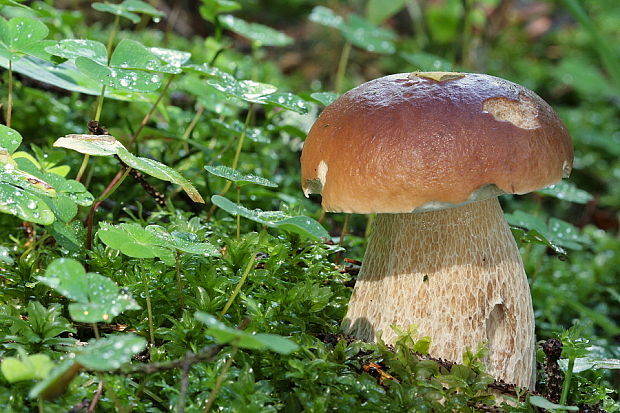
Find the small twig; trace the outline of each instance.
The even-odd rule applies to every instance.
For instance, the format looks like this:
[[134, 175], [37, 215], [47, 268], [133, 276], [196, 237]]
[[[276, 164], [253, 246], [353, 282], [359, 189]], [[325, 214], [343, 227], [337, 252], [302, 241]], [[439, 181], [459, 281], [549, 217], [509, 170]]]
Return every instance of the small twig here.
[[101, 397], [103, 389], [103, 380], [100, 380], [94, 397], [87, 410], [87, 413], [93, 413]]
[[[184, 413], [185, 409], [185, 402], [187, 394], [189, 383], [189, 372], [192, 366], [193, 365], [186, 361], [181, 368], [182, 372], [180, 384], [179, 395], [177, 406], [177, 413]], [[192, 353], [188, 352], [187, 355], [188, 356]]]
[[84, 399], [79, 403], [72, 407], [68, 412], [69, 413], [78, 413], [84, 409], [88, 408], [91, 402], [91, 400], [86, 398], [87, 399]]

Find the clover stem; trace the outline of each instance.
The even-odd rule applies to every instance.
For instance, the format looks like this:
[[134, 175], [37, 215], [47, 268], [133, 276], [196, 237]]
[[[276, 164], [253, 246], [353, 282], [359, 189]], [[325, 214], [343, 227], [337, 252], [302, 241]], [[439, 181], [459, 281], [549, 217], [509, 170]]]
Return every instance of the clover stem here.
[[565, 405], [568, 399], [568, 394], [572, 378], [573, 368], [574, 370], [575, 357], [569, 357], [568, 364], [563, 383], [562, 387], [562, 391], [559, 403], [561, 405]]
[[13, 86], [12, 65], [12, 61], [13, 60], [9, 59], [8, 74], [8, 90], [7, 107], [6, 122], [6, 126], [10, 128], [11, 126], [12, 115], [13, 95]]
[[75, 178], [76, 181], [80, 182], [82, 178], [88, 164], [90, 156], [89, 154], [85, 154], [83, 158], [83, 160], [77, 174]]
[[180, 259], [181, 251], [177, 250], [176, 249], [175, 260], [175, 268], [176, 276], [177, 288], [179, 292], [180, 296], [180, 301], [181, 307], [184, 307], [184, 301], [183, 286], [181, 277], [180, 266]]
[[116, 14], [115, 19], [113, 25], [112, 31], [111, 31], [109, 36], [108, 41], [106, 48], [108, 57], [110, 57], [111, 53], [112, 45], [118, 31], [120, 20], [120, 16]]
[[187, 140], [189, 139], [190, 135], [196, 126], [205, 109], [203, 105], [198, 105], [198, 107], [194, 116], [181, 137], [181, 141], [185, 143], [187, 149]]
[[96, 339], [99, 339], [100, 337], [99, 331], [98, 328], [96, 321], [95, 323], [92, 323], [93, 331]]
[[336, 93], [340, 93], [342, 88], [342, 84], [345, 76], [352, 44], [348, 40], [343, 47], [339, 61], [337, 69], [335, 81], [334, 85], [334, 89]]
[[[251, 120], [253, 113], [254, 107], [252, 103], [248, 109], [248, 112], [245, 119], [242, 131], [240, 135], [231, 167], [236, 170], [240, 158], [240, 154], [246, 134], [247, 129]], [[231, 184], [231, 182], [228, 183]]]
[[96, 210], [103, 201], [108, 197], [120, 186], [131, 170], [133, 168], [127, 167], [123, 167], [116, 175], [105, 190], [103, 192], [92, 204], [90, 208], [85, 222], [85, 226], [87, 230], [86, 241], [86, 249], [88, 250], [92, 249], [92, 227]]
[[[97, 105], [94, 120], [99, 122], [101, 116], [106, 87], [107, 86], [103, 85], [99, 96], [97, 101]], [[87, 167], [90, 158], [90, 154], [85, 154], [82, 162], [75, 179], [76, 181], [80, 182]]]
[[171, 83], [175, 77], [175, 74], [171, 74], [168, 78], [158, 97], [154, 103], [151, 107], [149, 111], [144, 117], [135, 133], [131, 137], [129, 145], [133, 146], [137, 144], [137, 140], [140, 134], [150, 119], [155, 110], [163, 98], [167, 91]]
[[[237, 215], [236, 219], [237, 223], [236, 234], [236, 239], [239, 240], [240, 240], [240, 215]], [[239, 207], [240, 203], [240, 186], [237, 185], [236, 187], [237, 197], [237, 204]]]
[[[350, 214], [345, 214], [345, 218], [343, 224], [339, 240], [339, 246], [342, 247], [343, 245], [345, 236], [346, 236], [349, 224]], [[338, 264], [340, 261], [341, 255], [341, 251], [339, 251], [336, 255], [335, 259], [335, 263]]]
[[252, 254], [252, 258], [248, 262], [241, 277], [234, 290], [224, 307], [219, 316], [222, 317], [226, 314], [233, 302], [236, 297], [239, 293], [249, 274], [249, 273], [253, 266], [256, 258], [255, 254]]
[[231, 366], [239, 347], [238, 339], [234, 341], [229, 359], [227, 360], [220, 373], [210, 394], [205, 406], [204, 413], [208, 413], [210, 410], [217, 396], [228, 371]]
[[[239, 137], [233, 160], [231, 167], [234, 169], [236, 169], [238, 165], [241, 151], [246, 134], [247, 129], [251, 120], [254, 106], [250, 104], [245, 120], [243, 128]], [[220, 196], [224, 196], [228, 191], [232, 185], [232, 181], [228, 181], [222, 190], [219, 194]], [[207, 219], [210, 219], [217, 207], [214, 203], [208, 213]]]
[[149, 287], [149, 280], [148, 275], [144, 277], [143, 285], [144, 285], [145, 296], [147, 308], [147, 314], [149, 331], [150, 345], [153, 346], [155, 345], [154, 330], [153, 315]]
[[103, 85], [99, 96], [98, 99], [95, 115], [94, 120], [98, 122], [100, 119], [102, 111], [103, 103], [105, 96], [106, 85]]

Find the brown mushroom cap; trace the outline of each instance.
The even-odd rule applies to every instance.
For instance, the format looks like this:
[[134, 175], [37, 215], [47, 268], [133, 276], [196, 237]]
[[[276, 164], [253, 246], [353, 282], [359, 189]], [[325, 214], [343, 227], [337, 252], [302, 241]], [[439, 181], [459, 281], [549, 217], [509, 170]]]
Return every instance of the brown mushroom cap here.
[[429, 207], [439, 209], [506, 193], [523, 194], [552, 184], [571, 173], [573, 155], [571, 139], [564, 125], [552, 108], [533, 92], [524, 87], [500, 78], [481, 74], [427, 72], [395, 74], [370, 81], [347, 92], [324, 110], [311, 129], [304, 145], [302, 156], [302, 186], [305, 194], [321, 193], [324, 210], [336, 212], [371, 213], [401, 213]]

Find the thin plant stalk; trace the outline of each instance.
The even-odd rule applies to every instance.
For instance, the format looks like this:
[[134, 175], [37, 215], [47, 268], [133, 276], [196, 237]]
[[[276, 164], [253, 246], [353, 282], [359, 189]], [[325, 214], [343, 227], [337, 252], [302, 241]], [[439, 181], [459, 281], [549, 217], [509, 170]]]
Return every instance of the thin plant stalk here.
[[103, 102], [105, 98], [106, 85], [103, 85], [100, 94], [98, 98], [96, 110], [94, 118], [95, 121], [99, 121], [101, 116], [103, 104]]
[[[238, 140], [234, 158], [231, 167], [236, 170], [240, 157], [241, 151], [249, 124], [252, 117], [253, 109], [253, 105], [251, 104], [248, 110], [245, 120], [243, 128]], [[223, 196], [228, 192], [232, 185], [232, 181], [228, 181], [222, 190], [218, 195]], [[217, 207], [214, 203], [208, 213], [207, 218], [208, 220], [212, 216], [215, 211]]]
[[231, 366], [235, 356], [238, 350], [238, 340], [236, 340], [233, 345], [231, 353], [229, 358], [226, 362], [221, 371], [210, 394], [205, 406], [204, 413], [208, 413], [213, 405], [225, 378], [226, 378], [227, 373]]
[[[237, 224], [236, 231], [236, 239], [239, 240], [240, 240], [240, 215], [237, 215], [236, 224]], [[236, 188], [237, 198], [237, 204], [239, 207], [240, 203], [240, 187], [238, 184]]]
[[[253, 113], [254, 106], [251, 104], [248, 110], [241, 134], [240, 135], [231, 167], [236, 170], [240, 157], [241, 151], [246, 134], [247, 129], [251, 120]], [[231, 182], [228, 183], [231, 184]]]
[[198, 105], [196, 112], [190, 123], [185, 130], [180, 140], [184, 143], [186, 151], [189, 148], [187, 142], [192, 132], [195, 128], [203, 113], [204, 113], [205, 107], [201, 105]]
[[77, 174], [75, 178], [76, 181], [80, 182], [85, 172], [90, 158], [90, 154], [85, 154], [83, 158], [83, 160]]
[[106, 48], [108, 57], [111, 56], [112, 45], [118, 31], [120, 22], [120, 16], [116, 14], [112, 30], [109, 36], [108, 41]]
[[86, 241], [86, 249], [88, 250], [92, 249], [92, 228], [94, 219], [94, 215], [96, 211], [100, 204], [116, 190], [122, 183], [130, 172], [132, 168], [127, 167], [120, 170], [100, 196], [93, 202], [90, 208], [86, 219], [85, 226], [87, 230]]
[[[107, 55], [109, 63], [111, 57], [111, 53], [112, 45], [118, 31], [119, 26], [120, 22], [120, 16], [117, 15], [114, 21], [112, 30], [109, 35], [106, 50]], [[102, 111], [103, 103], [105, 96], [106, 85], [102, 85], [102, 88], [99, 96], [97, 100], [97, 104], [94, 119], [97, 123], [100, 119]], [[86, 170], [90, 156], [91, 155], [85, 154], [81, 165], [77, 175], [76, 175], [75, 181], [81, 181], [83, 175]]]
[[150, 345], [153, 346], [155, 345], [154, 328], [153, 317], [152, 306], [150, 296], [148, 275], [143, 277], [143, 282], [145, 294], [146, 303], [147, 307], [147, 314], [149, 331]]
[[180, 264], [180, 259], [181, 251], [177, 250], [176, 250], [175, 259], [175, 268], [177, 287], [178, 290], [180, 295], [180, 301], [181, 307], [184, 307], [184, 302], [183, 285], [181, 277]]
[[12, 65], [12, 61], [13, 60], [9, 59], [8, 72], [8, 93], [7, 102], [6, 125], [7, 127], [11, 127], [12, 116], [13, 96], [13, 86]]
[[175, 77], [175, 74], [171, 74], [168, 78], [158, 97], [154, 103], [151, 107], [149, 111], [144, 117], [135, 133], [132, 136], [130, 142], [130, 146], [137, 144], [138, 137], [150, 119], [155, 110], [165, 95], [171, 83]]
[[[344, 239], [347, 233], [349, 224], [350, 216], [350, 214], [345, 214], [345, 217], [340, 236], [339, 241], [339, 246], [342, 247], [343, 245]], [[335, 262], [337, 265], [340, 261], [341, 255], [341, 251], [339, 251], [336, 256], [335, 258]]]
[[566, 405], [568, 398], [568, 394], [572, 378], [573, 368], [574, 370], [575, 357], [569, 357], [568, 364], [563, 383], [562, 387], [562, 391], [559, 403], [561, 405]]
[[249, 274], [254, 264], [256, 258], [255, 254], [252, 254], [252, 258], [248, 262], [245, 268], [241, 278], [237, 284], [233, 292], [224, 307], [219, 316], [222, 317], [226, 314], [236, 297], [239, 293]]
[[339, 61], [337, 69], [335, 81], [334, 85], [334, 89], [336, 93], [340, 93], [342, 89], [342, 86], [348, 64], [350, 54], [352, 45], [348, 40], [343, 47]]

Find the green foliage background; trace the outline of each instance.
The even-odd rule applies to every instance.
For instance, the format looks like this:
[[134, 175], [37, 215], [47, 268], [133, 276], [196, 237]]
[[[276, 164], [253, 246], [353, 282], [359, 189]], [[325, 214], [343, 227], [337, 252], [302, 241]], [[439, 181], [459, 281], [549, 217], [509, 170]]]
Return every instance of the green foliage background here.
[[[211, 409], [240, 412], [413, 411], [492, 411], [493, 401], [477, 348], [461, 365], [445, 366], [424, 356], [429, 344], [405, 328], [395, 348], [348, 340], [338, 335], [356, 272], [341, 259], [361, 260], [367, 239], [367, 217], [321, 213], [318, 198], [305, 199], [300, 189], [298, 160], [305, 135], [320, 110], [341, 93], [365, 81], [385, 74], [423, 70], [482, 72], [506, 78], [534, 90], [556, 109], [574, 138], [575, 168], [569, 182], [523, 196], [505, 196], [501, 200], [522, 252], [532, 291], [538, 339], [561, 338], [565, 350], [560, 365], [568, 372], [562, 403], [587, 411], [618, 411], [620, 312], [618, 214], [620, 203], [620, 4], [616, 0], [580, 1], [420, 0], [315, 1], [205, 0], [199, 2], [133, 1], [103, 3], [0, 0], [0, 66], [4, 67], [0, 139], [0, 316], [0, 404], [7, 411], [87, 411], [203, 411]], [[502, 410], [520, 412], [565, 409], [525, 394]], [[367, 363], [376, 363], [394, 379], [379, 380]], [[540, 369], [538, 389], [544, 394], [547, 378]], [[205, 358], [189, 364], [173, 364], [198, 354]], [[88, 128], [94, 118], [107, 130]]]

